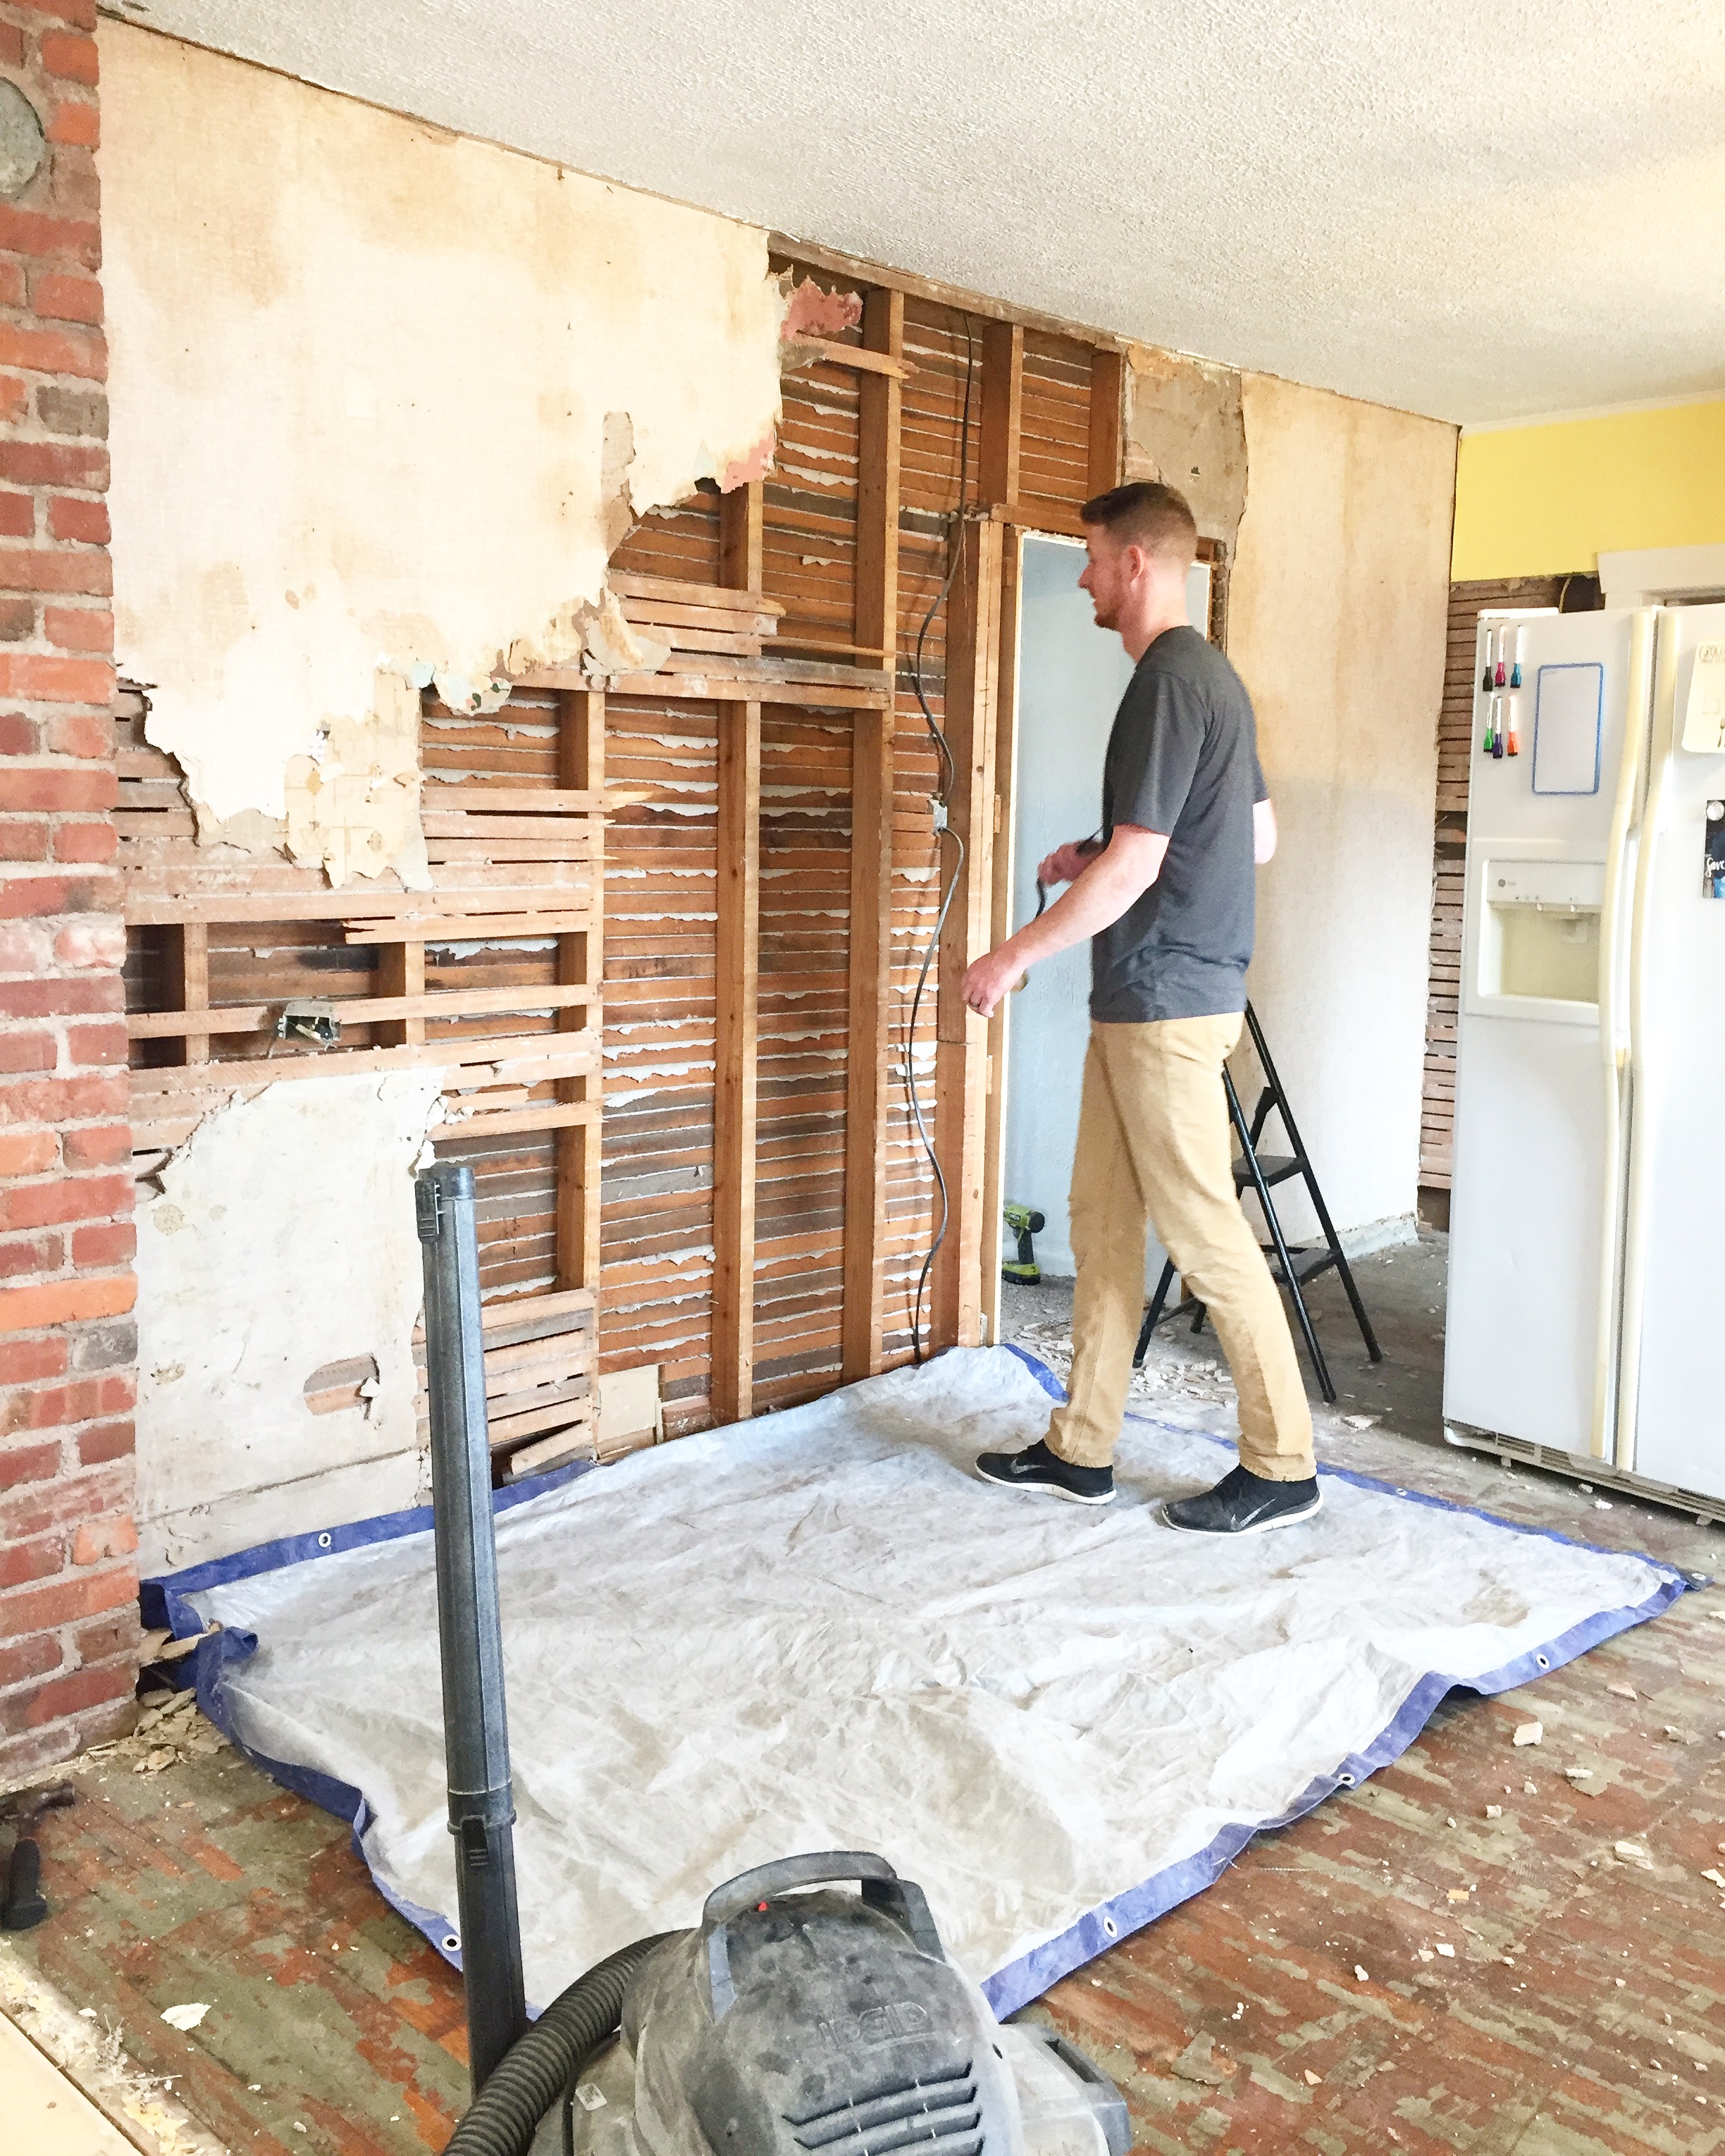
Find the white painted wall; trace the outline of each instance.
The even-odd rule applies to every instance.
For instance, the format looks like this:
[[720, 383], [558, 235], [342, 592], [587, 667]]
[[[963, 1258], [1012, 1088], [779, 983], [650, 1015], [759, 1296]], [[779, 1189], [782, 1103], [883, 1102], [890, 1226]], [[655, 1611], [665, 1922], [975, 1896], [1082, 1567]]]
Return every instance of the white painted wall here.
[[[1455, 444], [1454, 428], [1258, 375], [1243, 377], [1249, 487], [1230, 593], [1228, 647], [1255, 700], [1262, 763], [1281, 825], [1279, 854], [1260, 878], [1256, 955], [1248, 983], [1337, 1228], [1345, 1233], [1410, 1222], [1415, 1209], [1432, 870], [1437, 723], [1443, 681]], [[1276, 1194], [1291, 1232], [1315, 1225], [1302, 1196]], [[1247, 1055], [1235, 1070], [1249, 1111], [1259, 1082]]]

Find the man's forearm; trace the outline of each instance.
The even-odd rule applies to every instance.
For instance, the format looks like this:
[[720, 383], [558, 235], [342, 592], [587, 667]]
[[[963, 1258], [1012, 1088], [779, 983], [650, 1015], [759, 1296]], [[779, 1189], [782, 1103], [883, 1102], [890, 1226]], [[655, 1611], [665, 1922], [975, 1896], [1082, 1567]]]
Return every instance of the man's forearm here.
[[1126, 860], [1111, 860], [1106, 851], [1092, 861], [1082, 875], [1041, 916], [1015, 933], [1004, 947], [1024, 969], [1101, 932], [1118, 920], [1155, 879], [1144, 877], [1140, 865]]

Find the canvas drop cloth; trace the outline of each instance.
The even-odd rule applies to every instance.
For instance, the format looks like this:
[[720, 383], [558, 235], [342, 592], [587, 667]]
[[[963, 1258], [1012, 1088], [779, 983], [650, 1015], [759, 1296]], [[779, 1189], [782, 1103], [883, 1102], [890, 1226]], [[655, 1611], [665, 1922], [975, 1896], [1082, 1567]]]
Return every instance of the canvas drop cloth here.
[[[650, 1450], [501, 1506], [497, 1522], [527, 1995], [542, 2005], [598, 1958], [643, 1933], [693, 1923], [711, 1886], [778, 1855], [830, 1848], [877, 1850], [926, 1889], [947, 1945], [1003, 2014], [1213, 1880], [1260, 1826], [1286, 1820], [1398, 1755], [1451, 1686], [1491, 1692], [1527, 1681], [1668, 1605], [1682, 1577], [1644, 1558], [1605, 1553], [1332, 1471], [1316, 1522], [1234, 1543], [1176, 1534], [1155, 1517], [1158, 1501], [1213, 1482], [1230, 1457], [1213, 1437], [1140, 1419], [1127, 1423], [1112, 1508], [1085, 1509], [984, 1486], [972, 1471], [977, 1450], [1029, 1442], [1043, 1430], [1055, 1381], [1013, 1349], [956, 1352], [783, 1413]], [[205, 1708], [271, 1771], [349, 1816], [379, 1887], [454, 1958], [454, 1875], [445, 1803], [430, 1520], [423, 1511], [272, 1546], [156, 1583], [161, 1608], [182, 1635], [218, 1619], [226, 1631], [198, 1654]]]

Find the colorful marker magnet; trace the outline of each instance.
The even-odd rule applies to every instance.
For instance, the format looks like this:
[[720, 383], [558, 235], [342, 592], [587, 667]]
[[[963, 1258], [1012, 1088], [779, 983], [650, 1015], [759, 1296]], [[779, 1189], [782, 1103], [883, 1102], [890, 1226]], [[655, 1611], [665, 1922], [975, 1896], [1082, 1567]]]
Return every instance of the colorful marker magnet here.
[[1496, 661], [1493, 677], [1493, 686], [1501, 690], [1506, 686], [1507, 674], [1504, 656], [1504, 644], [1507, 631], [1500, 631], [1497, 637]]
[[1482, 742], [1482, 753], [1488, 756], [1495, 753], [1496, 696], [1488, 699], [1485, 728]]
[[1483, 692], [1489, 694], [1494, 687], [1494, 670], [1492, 660], [1493, 632], [1487, 631], [1486, 635], [1485, 660], [1481, 675], [1481, 688]]
[[[1505, 746], [1507, 755], [1516, 757], [1519, 753], [1518, 734], [1517, 729], [1515, 701], [1512, 696], [1508, 703], [1508, 724]], [[1515, 672], [1518, 677], [1519, 670], [1518, 665]]]
[[1505, 739], [1500, 708], [1502, 699], [1494, 696], [1492, 720], [1493, 742], [1491, 754], [1496, 758], [1502, 759], [1505, 753]]
[[[1522, 631], [1519, 626], [1514, 631], [1512, 665], [1508, 685], [1512, 690], [1522, 687], [1522, 675], [1521, 660], [1521, 646]], [[1511, 753], [1517, 752], [1512, 747]]]

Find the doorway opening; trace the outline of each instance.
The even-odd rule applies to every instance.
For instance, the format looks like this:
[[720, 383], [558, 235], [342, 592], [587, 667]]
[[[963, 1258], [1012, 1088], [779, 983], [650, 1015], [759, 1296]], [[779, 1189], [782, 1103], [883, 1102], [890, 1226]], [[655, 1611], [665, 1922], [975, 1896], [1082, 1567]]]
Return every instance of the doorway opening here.
[[[1026, 532], [1019, 561], [1016, 710], [1008, 865], [1014, 926], [1024, 923], [1036, 911], [1036, 867], [1059, 844], [1091, 834], [1099, 823], [1102, 765], [1113, 719], [1133, 668], [1117, 635], [1096, 627], [1088, 596], [1077, 587], [1086, 554], [1081, 541]], [[1036, 1238], [1037, 1261], [1045, 1276], [1070, 1279], [1075, 1270], [1067, 1203], [1088, 1026], [1089, 949], [1082, 944], [1042, 963], [1008, 1002], [1004, 1035], [1002, 1198], [1040, 1210], [1046, 1224]], [[1213, 562], [1201, 559], [1194, 564], [1188, 586], [1189, 618], [1207, 636], [1211, 633]], [[1148, 1280], [1159, 1274], [1163, 1255], [1153, 1241], [1146, 1255]]]

